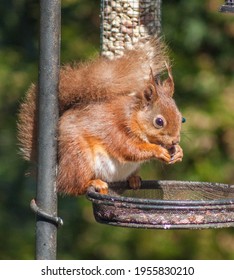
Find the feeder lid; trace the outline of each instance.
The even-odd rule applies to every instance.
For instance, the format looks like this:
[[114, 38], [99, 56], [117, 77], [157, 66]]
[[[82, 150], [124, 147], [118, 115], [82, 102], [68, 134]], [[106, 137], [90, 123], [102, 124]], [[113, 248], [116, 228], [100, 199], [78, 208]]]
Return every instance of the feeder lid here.
[[144, 228], [171, 229], [196, 229], [209, 228], [234, 227], [234, 185], [230, 185], [217, 183], [184, 181], [143, 181], [141, 189], [133, 190], [129, 188], [127, 182], [113, 183], [109, 185], [109, 191], [108, 195], [104, 195], [97, 192], [92, 187], [88, 189], [87, 197], [93, 204], [93, 210], [96, 221], [111, 225], [127, 227]]
[[225, 4], [220, 7], [220, 12], [227, 13], [234, 13], [234, 1], [232, 0], [228, 0], [230, 1], [225, 1]]

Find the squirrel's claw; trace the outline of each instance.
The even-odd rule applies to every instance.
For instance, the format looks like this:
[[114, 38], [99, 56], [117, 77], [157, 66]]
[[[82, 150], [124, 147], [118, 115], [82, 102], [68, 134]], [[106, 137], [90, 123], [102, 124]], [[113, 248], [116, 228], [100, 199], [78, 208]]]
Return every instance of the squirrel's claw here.
[[140, 176], [136, 175], [133, 175], [128, 178], [128, 183], [130, 187], [130, 188], [135, 189], [139, 189], [141, 186], [142, 181]]
[[170, 163], [171, 159], [171, 155], [169, 151], [165, 148], [161, 146], [157, 146], [157, 149], [155, 151], [155, 157], [160, 160], [167, 163]]
[[169, 164], [173, 164], [177, 162], [181, 162], [183, 157], [183, 152], [182, 148], [178, 145], [175, 145], [174, 147], [174, 151], [172, 155], [171, 153], [171, 159], [169, 163]]
[[99, 179], [93, 179], [95, 180], [90, 180], [87, 185], [88, 187], [92, 187], [90, 186], [94, 187], [95, 190], [101, 194], [107, 194], [108, 192], [108, 184], [105, 182]]

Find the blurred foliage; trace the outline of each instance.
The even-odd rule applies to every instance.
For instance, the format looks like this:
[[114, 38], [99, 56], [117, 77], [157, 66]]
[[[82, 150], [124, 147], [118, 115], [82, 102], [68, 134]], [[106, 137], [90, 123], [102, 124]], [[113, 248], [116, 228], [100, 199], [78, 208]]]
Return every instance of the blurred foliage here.
[[[148, 179], [167, 179], [209, 181], [233, 183], [234, 179], [233, 165], [234, 161], [234, 37], [234, 14], [218, 14], [218, 9], [224, 1], [212, 0], [177, 0], [173, 1], [163, 1], [162, 10], [163, 34], [170, 47], [174, 66], [173, 70], [176, 86], [175, 99], [187, 121], [183, 126], [182, 141], [185, 156], [182, 163], [170, 167], [157, 163], [146, 164], [142, 170], [143, 177]], [[0, 177], [0, 259], [34, 259], [34, 217], [29, 208], [29, 202], [35, 194], [35, 183], [33, 179], [26, 176], [28, 165], [18, 156], [16, 136], [16, 124], [18, 105], [29, 84], [37, 79], [39, 0], [1, 0], [0, 6]], [[199, 231], [177, 230], [167, 231], [118, 228], [97, 224], [94, 220], [90, 203], [83, 197], [59, 197], [59, 215], [64, 218], [65, 224], [58, 232], [58, 259], [234, 259], [234, 229], [213, 229]], [[99, 0], [62, 0], [62, 34], [61, 63], [87, 59], [99, 51]]]

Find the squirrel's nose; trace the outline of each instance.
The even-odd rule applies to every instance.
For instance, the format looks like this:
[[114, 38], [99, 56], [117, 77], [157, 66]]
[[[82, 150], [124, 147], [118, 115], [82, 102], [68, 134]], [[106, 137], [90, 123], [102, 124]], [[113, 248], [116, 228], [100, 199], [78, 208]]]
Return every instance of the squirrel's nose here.
[[175, 145], [179, 143], [180, 141], [180, 136], [175, 137], [172, 141], [172, 145]]

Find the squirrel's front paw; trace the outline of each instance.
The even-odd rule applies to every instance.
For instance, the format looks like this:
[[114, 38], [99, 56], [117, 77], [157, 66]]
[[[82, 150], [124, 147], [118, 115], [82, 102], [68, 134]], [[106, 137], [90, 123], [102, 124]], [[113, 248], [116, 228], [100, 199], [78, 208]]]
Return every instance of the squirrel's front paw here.
[[167, 163], [170, 163], [171, 159], [171, 155], [169, 151], [165, 148], [161, 146], [157, 146], [157, 149], [155, 151], [155, 157], [158, 159]]
[[171, 159], [169, 163], [170, 164], [172, 164], [177, 162], [181, 162], [183, 157], [183, 151], [181, 147], [178, 144], [172, 147], [174, 148], [171, 150], [169, 150], [169, 151], [171, 155]]

